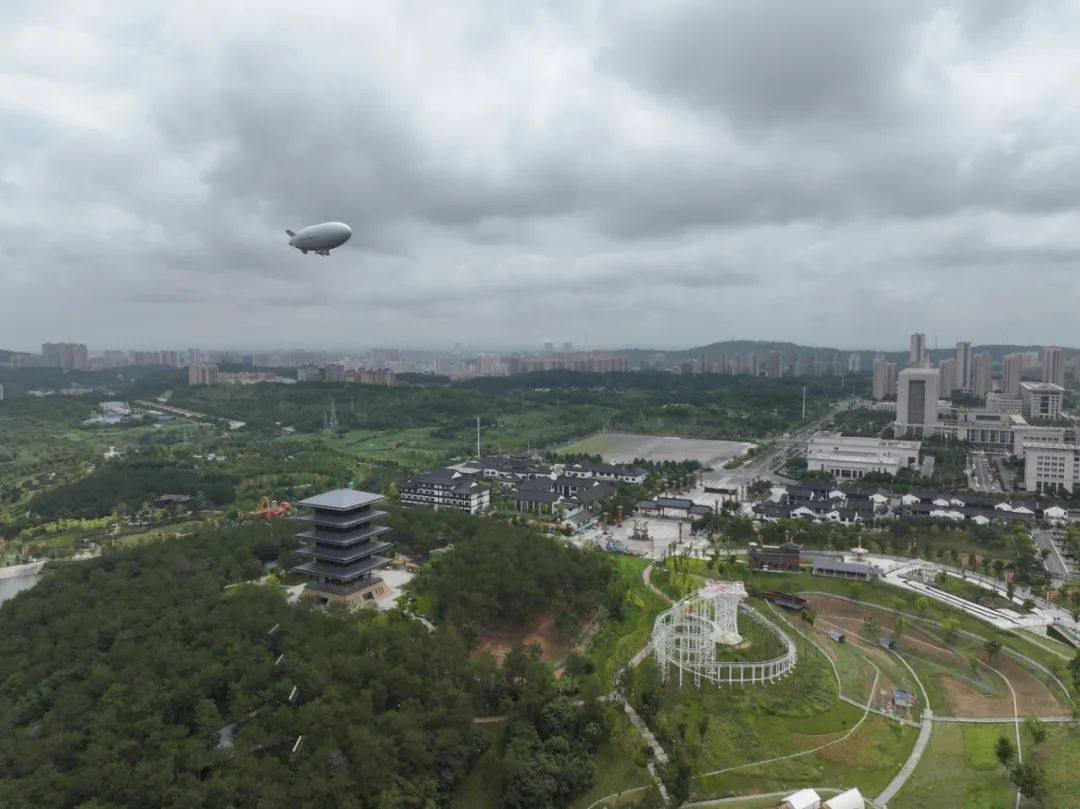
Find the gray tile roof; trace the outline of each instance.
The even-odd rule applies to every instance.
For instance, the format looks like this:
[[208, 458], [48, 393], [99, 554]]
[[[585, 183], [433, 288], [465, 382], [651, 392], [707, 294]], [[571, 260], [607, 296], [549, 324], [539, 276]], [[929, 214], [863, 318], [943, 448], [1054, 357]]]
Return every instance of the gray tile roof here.
[[348, 511], [370, 505], [384, 499], [383, 495], [344, 488], [329, 491], [303, 500], [298, 505], [304, 507], [337, 511]]
[[871, 565], [864, 563], [836, 561], [821, 559], [813, 559], [813, 566], [814, 570], [825, 570], [835, 572], [843, 572], [863, 574], [868, 576], [873, 574], [873, 569]]

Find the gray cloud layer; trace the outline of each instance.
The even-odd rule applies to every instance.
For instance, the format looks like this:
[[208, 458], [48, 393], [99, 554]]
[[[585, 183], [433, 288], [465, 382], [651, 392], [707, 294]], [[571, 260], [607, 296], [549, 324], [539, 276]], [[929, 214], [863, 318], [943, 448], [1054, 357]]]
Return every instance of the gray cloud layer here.
[[[7, 15], [0, 54], [0, 346], [30, 347], [46, 339], [81, 339], [96, 347], [171, 345], [443, 345], [468, 338], [478, 345], [531, 345], [546, 336], [610, 345], [687, 345], [734, 336], [786, 338], [821, 344], [896, 346], [916, 328], [949, 340], [1078, 342], [1070, 329], [1080, 290], [1080, 82], [1080, 11], [1072, 4], [873, 2], [552, 2], [535, 4], [273, 3], [197, 8], [179, 4], [27, 4]], [[351, 222], [355, 238], [329, 260], [302, 256], [286, 248], [283, 229], [331, 218]]]

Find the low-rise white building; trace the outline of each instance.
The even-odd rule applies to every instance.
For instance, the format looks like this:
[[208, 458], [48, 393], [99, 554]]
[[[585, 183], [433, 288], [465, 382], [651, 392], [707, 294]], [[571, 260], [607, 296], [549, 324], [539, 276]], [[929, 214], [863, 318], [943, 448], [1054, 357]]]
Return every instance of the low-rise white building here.
[[826, 471], [838, 479], [859, 479], [870, 473], [883, 473], [895, 476], [901, 469], [918, 468], [921, 441], [893, 440], [846, 436], [831, 432], [819, 432], [808, 439], [806, 446], [807, 467], [809, 471]]
[[1064, 390], [1061, 386], [1046, 382], [1021, 382], [1020, 389], [1025, 414], [1030, 418], [1043, 419], [1052, 419], [1059, 418], [1061, 414]]
[[1013, 444], [1012, 453], [1021, 460], [1025, 457], [1025, 444], [1059, 444], [1066, 443], [1066, 428], [1062, 426], [1053, 426], [1031, 425], [1017, 415], [1013, 420]]
[[1080, 445], [1073, 443], [1047, 443], [1032, 441], [1025, 441], [1023, 450], [1025, 463], [1024, 488], [1028, 491], [1044, 491], [1059, 488], [1069, 492], [1074, 491], [1080, 478]]

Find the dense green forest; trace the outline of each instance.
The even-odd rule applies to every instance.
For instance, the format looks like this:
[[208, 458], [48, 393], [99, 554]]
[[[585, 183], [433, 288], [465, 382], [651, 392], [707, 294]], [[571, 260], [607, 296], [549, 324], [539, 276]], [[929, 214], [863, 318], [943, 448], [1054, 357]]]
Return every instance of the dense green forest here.
[[611, 557], [598, 551], [582, 551], [538, 531], [490, 521], [481, 523], [475, 536], [464, 542], [456, 542], [453, 552], [437, 556], [416, 580], [417, 591], [432, 598], [437, 616], [456, 626], [475, 624], [520, 627], [543, 611], [555, 611], [566, 624], [602, 603], [614, 575]]
[[[590, 785], [595, 773], [588, 756], [606, 736], [610, 709], [563, 697], [535, 647], [515, 647], [501, 666], [488, 653], [469, 653], [461, 636], [445, 628], [430, 632], [403, 614], [323, 612], [304, 604], [288, 606], [278, 588], [238, 583], [261, 575], [264, 562], [287, 559], [294, 526], [286, 522], [200, 532], [190, 537], [109, 553], [99, 559], [50, 569], [39, 584], [0, 607], [0, 806], [168, 807], [307, 806], [414, 809], [441, 806], [489, 743], [472, 717], [496, 712], [510, 714], [512, 724], [498, 762], [507, 807], [559, 807]], [[537, 568], [513, 536], [535, 541], [537, 537], [507, 525], [505, 536], [451, 532], [461, 560], [493, 555], [488, 570], [506, 571], [518, 564], [516, 584], [528, 593], [562, 593], [578, 588], [599, 598], [593, 579], [604, 579], [603, 568], [575, 551]], [[219, 744], [225, 726], [232, 725], [232, 746]]]
[[93, 518], [107, 515], [123, 504], [133, 509], [146, 504], [160, 494], [184, 494], [199, 498], [209, 504], [220, 505], [232, 502], [234, 495], [233, 483], [227, 476], [177, 465], [165, 460], [140, 459], [134, 461], [105, 465], [80, 479], [34, 495], [29, 502], [29, 510], [50, 520], [61, 518]]

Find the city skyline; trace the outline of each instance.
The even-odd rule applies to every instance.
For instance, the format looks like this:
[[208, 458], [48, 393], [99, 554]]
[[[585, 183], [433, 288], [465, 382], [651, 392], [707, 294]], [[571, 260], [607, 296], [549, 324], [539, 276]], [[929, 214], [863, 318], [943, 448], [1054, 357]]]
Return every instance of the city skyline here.
[[[119, 351], [126, 354], [199, 351], [268, 354], [293, 351], [333, 353], [343, 355], [376, 351], [403, 351], [438, 354], [471, 353], [475, 354], [494, 353], [519, 354], [646, 351], [662, 353], [679, 353], [692, 352], [731, 342], [762, 345], [757, 351], [766, 352], [771, 345], [790, 345], [794, 351], [839, 352], [846, 363], [850, 355], [884, 354], [891, 355], [909, 354], [909, 345], [889, 347], [807, 344], [773, 338], [736, 337], [720, 339], [701, 344], [662, 347], [649, 345], [585, 345], [563, 340], [553, 341], [550, 349], [543, 341], [532, 344], [474, 344], [464, 341], [455, 341], [441, 345], [433, 344], [410, 345], [385, 343], [368, 345], [324, 343], [270, 343], [258, 346], [240, 343], [210, 344], [192, 340], [160, 345], [142, 341], [129, 346], [117, 345], [97, 345], [81, 340], [67, 340], [51, 339], [39, 344], [21, 344], [0, 345], [0, 351], [40, 355], [46, 345], [80, 345], [87, 349], [89, 356], [96, 357]], [[1068, 352], [1080, 352], [1080, 346], [1058, 345], [1047, 342], [1022, 343], [998, 341], [984, 343], [959, 340], [954, 343], [924, 346], [925, 359], [938, 361], [954, 354], [958, 345], [967, 344], [972, 349], [1023, 349], [1030, 351], [1055, 348]], [[868, 367], [861, 367], [858, 372], [869, 372]]]
[[[849, 347], [873, 333], [881, 345], [901, 345], [911, 330], [987, 343], [1002, 329], [988, 314], [999, 312], [1016, 340], [1067, 344], [1077, 291], [1080, 156], [1075, 151], [1080, 10], [1064, 4], [977, 9], [964, 3], [923, 4], [539, 4], [520, 14], [497, 7], [316, 4], [265, 3], [256, 20], [241, 8], [223, 8], [210, 17], [188, 7], [81, 6], [59, 16], [49, 5], [26, 5], [8, 15], [3, 40], [5, 144], [0, 223], [0, 346], [25, 347], [58, 338], [114, 347], [145, 342], [225, 345], [436, 344], [447, 334], [478, 344], [527, 346], [559, 334], [579, 344], [672, 348], [708, 343], [718, 331], [747, 334], [768, 318], [793, 342]], [[354, 238], [327, 259], [289, 249], [285, 229], [330, 219], [348, 221]]]

